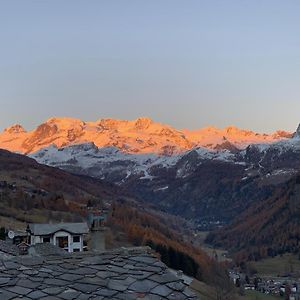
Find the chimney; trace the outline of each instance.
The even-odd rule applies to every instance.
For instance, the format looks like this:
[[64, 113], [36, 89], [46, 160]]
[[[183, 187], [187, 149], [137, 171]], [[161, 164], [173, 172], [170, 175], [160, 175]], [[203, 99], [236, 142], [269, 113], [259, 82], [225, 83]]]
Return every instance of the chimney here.
[[177, 277], [182, 278], [183, 276], [183, 271], [182, 270], [178, 270], [177, 273]]

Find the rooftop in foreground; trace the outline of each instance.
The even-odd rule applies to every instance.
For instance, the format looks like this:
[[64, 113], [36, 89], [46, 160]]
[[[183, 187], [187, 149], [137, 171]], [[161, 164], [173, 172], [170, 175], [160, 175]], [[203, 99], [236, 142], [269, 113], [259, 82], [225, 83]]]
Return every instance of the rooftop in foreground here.
[[125, 248], [107, 252], [96, 253], [90, 252], [71, 254], [65, 252], [55, 251], [52, 245], [47, 246], [43, 245], [33, 248], [32, 255], [20, 256], [0, 260], [0, 300], [21, 299], [25, 300], [32, 299], [42, 299], [46, 300], [65, 299], [146, 299], [198, 299], [181, 278], [173, 274], [147, 247]]

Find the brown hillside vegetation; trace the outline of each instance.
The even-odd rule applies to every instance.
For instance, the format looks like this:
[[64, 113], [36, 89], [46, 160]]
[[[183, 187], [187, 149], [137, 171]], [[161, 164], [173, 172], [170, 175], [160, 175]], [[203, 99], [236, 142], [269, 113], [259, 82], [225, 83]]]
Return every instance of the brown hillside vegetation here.
[[300, 176], [298, 175], [284, 185], [277, 188], [271, 196], [265, 200], [253, 205], [235, 220], [232, 224], [221, 229], [209, 235], [207, 241], [215, 245], [224, 247], [236, 253], [236, 257], [238, 261], [245, 260], [258, 260], [265, 257], [286, 253], [299, 253], [300, 245]]
[[119, 227], [119, 231], [125, 232], [132, 245], [148, 245], [160, 254], [162, 261], [172, 268], [183, 270], [186, 274], [204, 281], [213, 286], [217, 294], [222, 294], [223, 299], [232, 299], [233, 288], [230, 282], [225, 268], [210, 258], [202, 251], [184, 240], [183, 233], [186, 228], [179, 223], [178, 218], [166, 215], [155, 211], [144, 203], [138, 202], [122, 189], [111, 184], [92, 178], [73, 175], [59, 169], [54, 168], [39, 164], [34, 160], [24, 156], [0, 150], [0, 216], [11, 219], [28, 222], [68, 221], [77, 220], [82, 212], [81, 207], [89, 202], [100, 204], [104, 202], [114, 203], [111, 212], [110, 225], [115, 225]]
[[191, 244], [183, 239], [183, 236], [180, 223], [171, 217], [167, 218], [149, 210], [141, 209], [134, 205], [129, 206], [125, 203], [114, 203], [109, 221], [109, 225], [117, 225], [126, 232], [129, 239], [135, 246], [145, 245], [149, 246], [157, 252], [164, 263], [173, 269], [182, 270], [185, 274], [205, 282], [211, 286], [216, 294], [219, 295], [219, 299], [234, 299], [234, 289], [228, 277], [225, 265], [217, 262], [200, 249], [195, 247]]
[[131, 197], [124, 190], [106, 182], [88, 177], [74, 175], [59, 169], [46, 166], [38, 163], [34, 160], [22, 155], [12, 153], [5, 150], [0, 150], [0, 206], [1, 210], [0, 215], [17, 219], [22, 221], [41, 222], [53, 219], [59, 221], [76, 219], [80, 218], [81, 210], [82, 205], [93, 202], [99, 205], [104, 202], [109, 202], [119, 199], [126, 199]]

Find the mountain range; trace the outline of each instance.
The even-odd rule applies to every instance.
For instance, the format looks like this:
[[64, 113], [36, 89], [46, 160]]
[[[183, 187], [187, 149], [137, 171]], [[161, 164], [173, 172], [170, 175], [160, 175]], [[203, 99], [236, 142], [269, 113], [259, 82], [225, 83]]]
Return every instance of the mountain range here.
[[[104, 231], [107, 249], [127, 246], [151, 246], [171, 268], [179, 268], [189, 275], [209, 283], [214, 273], [215, 264], [204, 251], [195, 247], [190, 242], [192, 234], [187, 223], [184, 219], [160, 212], [141, 200], [136, 198], [121, 187], [90, 177], [71, 174], [62, 170], [37, 163], [34, 159], [25, 156], [0, 149], [0, 225], [6, 228], [15, 230], [19, 228], [24, 230], [26, 223], [59, 222], [78, 222], [86, 220], [87, 214], [104, 208], [108, 212], [105, 233]], [[1, 293], [1, 299], [8, 299], [7, 297], [3, 298]]]
[[[55, 209], [68, 212], [65, 199], [76, 209], [76, 200], [81, 203], [98, 196], [102, 199], [134, 199], [143, 206], [147, 203], [157, 210], [186, 218], [199, 228], [205, 230], [218, 229], [209, 235], [207, 241], [218, 246], [223, 246], [236, 253], [242, 259], [257, 259], [270, 255], [297, 251], [299, 238], [299, 213], [300, 127], [293, 133], [278, 131], [272, 134], [261, 134], [236, 128], [232, 126], [222, 129], [211, 127], [193, 131], [187, 130], [176, 130], [170, 126], [157, 123], [148, 118], [141, 118], [132, 121], [105, 119], [94, 122], [84, 122], [80, 120], [67, 118], [52, 118], [27, 133], [21, 125], [13, 125], [0, 134], [0, 147], [23, 154], [12, 154], [4, 150], [0, 150], [0, 162], [7, 178], [7, 166], [12, 167], [10, 174], [10, 181], [17, 181], [25, 194], [23, 203], [14, 202], [15, 192], [13, 186], [5, 187], [7, 191], [12, 190], [8, 198], [17, 211], [24, 206], [25, 211], [52, 209], [52, 201]], [[12, 205], [3, 203], [3, 209], [8, 217], [16, 212], [6, 209]], [[281, 230], [287, 230], [289, 234], [282, 234]], [[44, 195], [45, 189], [52, 192]]]
[[291, 137], [293, 134], [285, 131], [277, 131], [272, 134], [261, 134], [231, 126], [221, 129], [214, 127], [209, 127], [196, 130], [178, 130], [168, 125], [162, 124], [155, 122], [149, 118], [140, 118], [131, 121], [125, 120], [103, 119], [93, 122], [85, 122], [78, 119], [66, 118], [51, 118], [31, 131], [26, 131], [21, 125], [17, 124], [5, 129], [0, 135], [0, 148], [27, 154], [35, 152], [50, 145], [54, 145], [59, 148], [82, 143], [92, 142], [98, 147], [114, 147], [126, 153], [153, 153], [161, 155], [171, 155], [181, 153], [196, 147], [201, 147], [218, 150], [223, 149], [245, 149], [249, 144], [266, 143], [270, 143]]
[[242, 130], [232, 126], [222, 129], [211, 127], [193, 131], [187, 130], [176, 130], [170, 126], [157, 123], [148, 118], [141, 118], [132, 121], [105, 119], [94, 122], [84, 122], [78, 119], [62, 118], [51, 118], [28, 133], [19, 124], [6, 129], [0, 135], [0, 147], [13, 151], [26, 154], [41, 163], [60, 168], [76, 174], [91, 176], [121, 186], [138, 198], [145, 200], [164, 211], [191, 219], [199, 224], [228, 223], [255, 202], [266, 198], [272, 193], [274, 186], [285, 182], [296, 174], [300, 166], [300, 129], [293, 133], [278, 131], [272, 134], [260, 134], [252, 131]]

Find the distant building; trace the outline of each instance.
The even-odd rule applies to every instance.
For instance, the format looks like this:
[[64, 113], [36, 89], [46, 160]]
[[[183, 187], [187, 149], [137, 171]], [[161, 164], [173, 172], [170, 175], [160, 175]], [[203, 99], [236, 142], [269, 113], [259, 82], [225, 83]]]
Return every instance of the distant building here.
[[255, 285], [253, 284], [245, 284], [244, 287], [245, 290], [255, 290]]
[[289, 295], [289, 300], [300, 300], [300, 293], [294, 292], [296, 293], [291, 293], [290, 297]]
[[41, 243], [50, 243], [59, 247], [69, 252], [79, 252], [83, 251], [83, 239], [84, 235], [88, 234], [89, 230], [87, 223], [59, 223], [55, 224], [28, 224], [29, 241], [30, 245], [35, 245]]
[[232, 270], [229, 271], [229, 276], [231, 280], [232, 280], [235, 285], [236, 285], [237, 281], [241, 279], [241, 278], [240, 274]]
[[296, 284], [292, 289], [291, 292], [291, 296], [290, 294], [289, 300], [300, 300], [300, 284]]
[[17, 245], [17, 246], [19, 250], [19, 254], [21, 255], [25, 255], [29, 253], [28, 252], [30, 245], [25, 242], [22, 242]]

